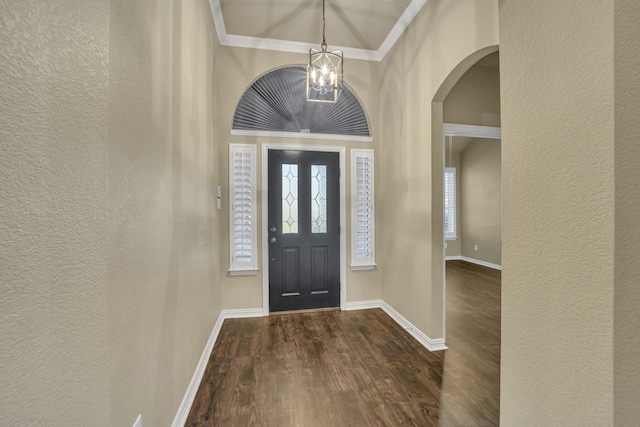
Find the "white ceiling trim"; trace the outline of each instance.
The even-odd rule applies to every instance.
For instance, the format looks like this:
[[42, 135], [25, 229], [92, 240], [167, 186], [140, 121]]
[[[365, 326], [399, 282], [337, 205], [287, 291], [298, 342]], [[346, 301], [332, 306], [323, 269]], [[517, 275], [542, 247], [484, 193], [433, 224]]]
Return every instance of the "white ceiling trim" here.
[[[225, 38], [225, 42], [219, 42], [223, 45], [238, 47], [250, 48], [279, 51], [301, 53], [308, 53], [310, 48], [318, 48], [317, 44], [284, 40], [237, 35], [231, 35], [227, 34]], [[330, 50], [341, 50], [346, 58], [374, 61], [379, 61], [377, 51], [337, 46], [332, 45]]]
[[382, 61], [382, 60], [395, 44], [405, 30], [410, 24], [421, 9], [428, 0], [412, 0], [385, 39], [377, 51], [378, 61]]
[[[312, 48], [317, 48], [317, 44], [284, 40], [228, 34], [224, 22], [220, 0], [209, 0], [218, 38], [221, 45], [228, 46], [259, 49], [289, 52], [306, 53]], [[345, 57], [355, 59], [371, 61], [382, 61], [427, 1], [428, 0], [412, 0], [385, 39], [377, 50], [372, 50], [335, 46], [330, 46], [336, 50], [342, 50]]]

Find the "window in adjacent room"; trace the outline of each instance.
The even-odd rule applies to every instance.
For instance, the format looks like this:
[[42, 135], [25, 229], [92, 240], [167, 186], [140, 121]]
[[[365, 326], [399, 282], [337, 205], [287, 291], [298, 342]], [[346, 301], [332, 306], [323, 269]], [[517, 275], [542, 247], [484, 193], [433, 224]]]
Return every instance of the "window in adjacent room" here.
[[444, 219], [445, 239], [454, 240], [457, 238], [456, 225], [456, 169], [454, 168], [446, 167], [444, 177]]

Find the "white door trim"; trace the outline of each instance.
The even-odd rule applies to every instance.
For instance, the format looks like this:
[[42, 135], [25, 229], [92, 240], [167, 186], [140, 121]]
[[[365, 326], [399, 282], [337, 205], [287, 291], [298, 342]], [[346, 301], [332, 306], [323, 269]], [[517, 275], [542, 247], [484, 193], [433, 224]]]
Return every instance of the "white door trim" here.
[[261, 161], [262, 177], [261, 205], [262, 217], [261, 237], [262, 245], [263, 283], [263, 315], [269, 315], [269, 257], [267, 237], [268, 235], [268, 150], [289, 150], [335, 152], [339, 152], [340, 180], [339, 178], [340, 192], [340, 304], [341, 309], [346, 310], [346, 289], [347, 285], [346, 276], [346, 195], [345, 172], [345, 154], [346, 150], [344, 146], [310, 146], [297, 144], [275, 143], [262, 143]]
[[499, 127], [482, 126], [451, 123], [443, 123], [443, 131], [444, 137], [449, 136], [457, 136], [477, 138], [497, 139], [501, 139], [501, 128]]
[[[455, 136], [492, 139], [501, 139], [501, 128], [497, 127], [470, 125], [451, 123], [443, 123], [443, 138], [442, 143], [445, 148], [443, 150], [442, 161], [443, 171], [445, 170], [446, 162], [445, 158], [446, 154], [446, 140], [447, 136]], [[442, 332], [443, 342], [446, 342], [446, 250], [445, 246], [446, 240], [443, 226], [442, 246], [443, 248], [443, 298], [442, 306], [443, 330]], [[444, 196], [442, 204], [444, 208]]]
[[351, 135], [329, 134], [294, 132], [275, 131], [253, 130], [230, 129], [230, 135], [235, 136], [268, 137], [266, 138], [285, 138], [308, 139], [316, 139], [342, 141], [353, 142], [372, 142], [373, 138], [370, 136], [359, 136]]

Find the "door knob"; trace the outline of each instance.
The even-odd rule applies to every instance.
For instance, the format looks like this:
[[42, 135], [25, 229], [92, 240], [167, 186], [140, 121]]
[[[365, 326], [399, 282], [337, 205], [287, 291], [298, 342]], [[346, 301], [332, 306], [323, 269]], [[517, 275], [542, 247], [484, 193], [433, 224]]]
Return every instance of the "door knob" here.
[[274, 243], [278, 240], [277, 239], [276, 237], [272, 237], [268, 240], [270, 240], [270, 243]]

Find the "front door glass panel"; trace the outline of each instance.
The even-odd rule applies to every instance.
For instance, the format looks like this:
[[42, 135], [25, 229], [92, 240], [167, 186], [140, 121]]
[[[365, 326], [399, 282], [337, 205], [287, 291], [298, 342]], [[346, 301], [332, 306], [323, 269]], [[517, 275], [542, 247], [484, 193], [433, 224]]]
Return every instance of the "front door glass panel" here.
[[298, 233], [298, 225], [299, 221], [298, 216], [298, 164], [282, 164], [282, 234], [293, 234]]
[[326, 213], [327, 207], [326, 200], [327, 196], [326, 187], [326, 165], [311, 165], [311, 229], [312, 233], [327, 233], [327, 217]]

